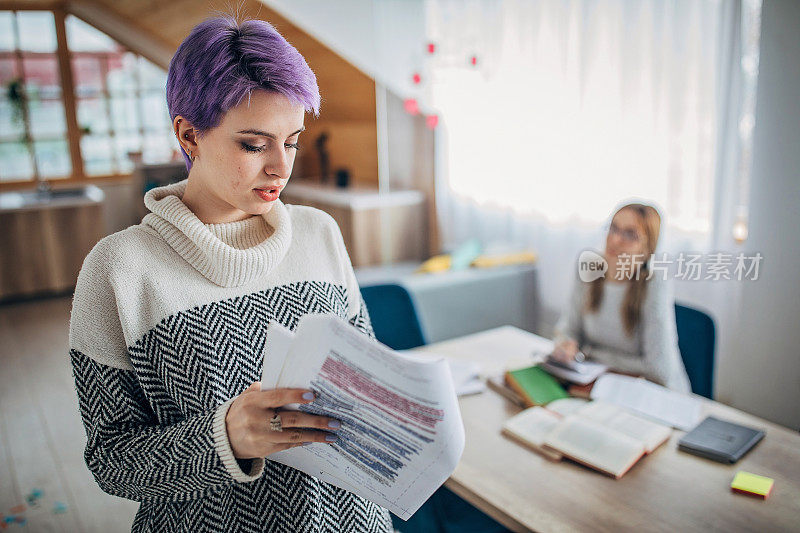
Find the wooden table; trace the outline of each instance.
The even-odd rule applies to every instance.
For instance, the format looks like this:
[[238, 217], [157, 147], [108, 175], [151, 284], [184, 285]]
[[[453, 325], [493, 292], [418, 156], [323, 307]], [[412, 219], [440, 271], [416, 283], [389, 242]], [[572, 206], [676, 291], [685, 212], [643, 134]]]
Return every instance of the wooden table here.
[[[766, 437], [735, 465], [726, 465], [677, 451], [677, 442], [686, 432], [674, 430], [670, 440], [641, 460], [620, 479], [616, 480], [569, 461], [551, 462], [501, 435], [502, 422], [521, 410], [490, 389], [478, 395], [462, 397], [460, 403], [466, 435], [465, 449], [459, 465], [445, 486], [514, 531], [742, 531], [800, 531], [800, 433], [701, 397], [705, 413], [766, 431]], [[511, 326], [503, 327], [418, 348], [417, 352], [432, 353], [481, 362], [487, 376], [510, 366], [522, 366], [535, 363], [532, 352], [546, 352], [551, 345], [550, 341]], [[731, 492], [730, 483], [739, 469], [775, 479], [771, 495], [765, 500]]]

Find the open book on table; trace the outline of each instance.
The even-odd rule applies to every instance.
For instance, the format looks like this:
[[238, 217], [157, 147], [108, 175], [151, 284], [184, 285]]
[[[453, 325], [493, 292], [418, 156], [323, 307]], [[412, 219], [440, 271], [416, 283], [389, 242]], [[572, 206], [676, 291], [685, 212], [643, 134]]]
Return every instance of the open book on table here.
[[599, 377], [591, 389], [590, 395], [591, 399], [605, 401], [633, 411], [640, 415], [685, 431], [691, 430], [701, 419], [703, 408], [701, 401], [692, 395], [679, 393], [645, 379], [612, 373], [608, 373]]
[[503, 434], [555, 461], [565, 457], [617, 478], [629, 470], [640, 458], [656, 449], [668, 439], [672, 428], [638, 416], [612, 404], [599, 401], [588, 401], [572, 398], [551, 401], [546, 407], [534, 407], [525, 410], [505, 422], [503, 428]]
[[304, 315], [293, 332], [274, 322], [268, 325], [261, 384], [263, 390], [288, 387], [310, 388], [317, 397], [311, 404], [286, 406], [314, 414], [328, 416], [341, 421], [341, 428], [336, 431], [338, 439], [334, 444], [317, 443], [272, 454], [266, 459], [284, 464], [356, 494], [387, 508], [402, 519], [408, 519], [454, 471], [464, 447], [464, 429], [448, 363], [442, 359], [399, 353], [370, 338], [342, 319], [332, 315]]

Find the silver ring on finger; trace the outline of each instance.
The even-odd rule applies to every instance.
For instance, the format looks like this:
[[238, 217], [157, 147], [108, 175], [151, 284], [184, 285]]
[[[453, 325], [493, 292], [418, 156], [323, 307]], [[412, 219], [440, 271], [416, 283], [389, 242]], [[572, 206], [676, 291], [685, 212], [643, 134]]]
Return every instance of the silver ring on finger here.
[[275, 412], [273, 417], [270, 420], [269, 418], [270, 428], [272, 431], [281, 432], [283, 431], [281, 419], [279, 412]]

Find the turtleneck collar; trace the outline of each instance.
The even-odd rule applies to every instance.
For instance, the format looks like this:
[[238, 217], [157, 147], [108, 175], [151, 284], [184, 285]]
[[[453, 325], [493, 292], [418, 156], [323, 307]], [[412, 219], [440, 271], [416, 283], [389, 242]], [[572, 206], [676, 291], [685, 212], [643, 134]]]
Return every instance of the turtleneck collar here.
[[176, 183], [151, 189], [145, 194], [144, 204], [151, 211], [141, 222], [157, 231], [171, 247], [205, 277], [216, 284], [225, 287], [235, 287], [240, 286], [267, 274], [284, 258], [291, 241], [291, 223], [287, 208], [279, 199], [274, 202], [270, 211], [262, 216], [253, 216], [241, 221], [217, 224], [205, 224], [181, 201], [188, 182], [188, 178]]

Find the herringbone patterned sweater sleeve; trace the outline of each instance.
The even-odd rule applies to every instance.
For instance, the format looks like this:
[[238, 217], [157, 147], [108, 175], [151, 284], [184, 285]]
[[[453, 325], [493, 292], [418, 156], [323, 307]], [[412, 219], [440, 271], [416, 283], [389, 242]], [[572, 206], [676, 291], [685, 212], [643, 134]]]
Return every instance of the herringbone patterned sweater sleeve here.
[[87, 442], [84, 454], [85, 462], [102, 490], [113, 495], [137, 501], [172, 502], [196, 499], [232, 483], [257, 479], [263, 471], [263, 459], [254, 461], [252, 476], [242, 472], [231, 454], [231, 464], [226, 464], [218, 450], [220, 436], [216, 428], [224, 429], [224, 418], [229, 402], [169, 426], [162, 426], [157, 424], [132, 370], [122, 370], [100, 364], [78, 351], [70, 350], [82, 420], [86, 430]]
[[225, 426], [225, 415], [233, 399], [170, 424], [160, 423], [147, 398], [127, 354], [113, 291], [107, 277], [108, 263], [97, 249], [92, 251], [84, 263], [76, 286], [70, 323], [70, 357], [82, 421], [86, 431], [87, 441], [84, 453], [85, 462], [102, 490], [113, 495], [141, 502], [175, 502], [196, 499], [228, 485], [255, 480], [263, 473], [264, 459], [253, 459], [248, 472], [243, 472], [231, 450]]

